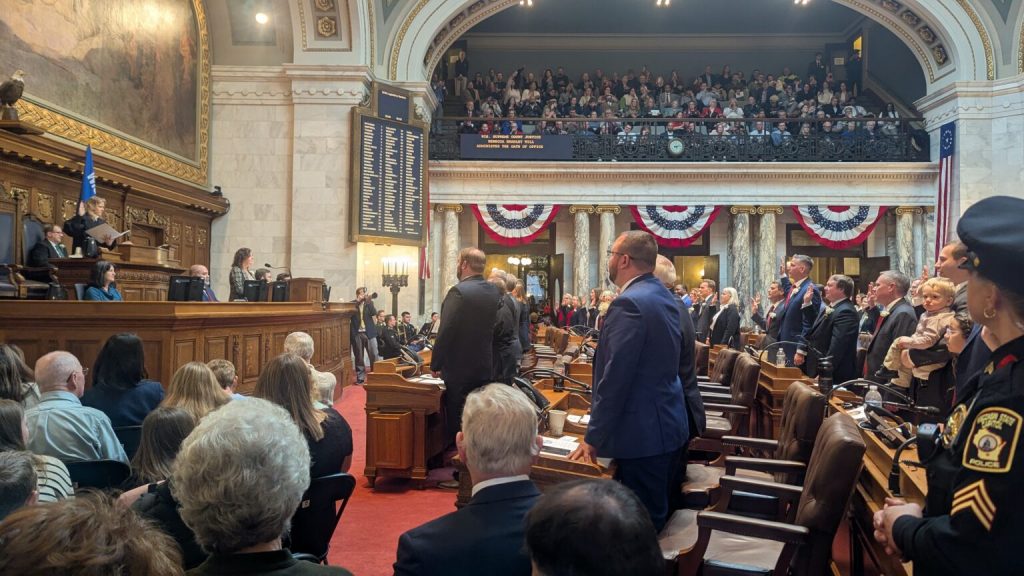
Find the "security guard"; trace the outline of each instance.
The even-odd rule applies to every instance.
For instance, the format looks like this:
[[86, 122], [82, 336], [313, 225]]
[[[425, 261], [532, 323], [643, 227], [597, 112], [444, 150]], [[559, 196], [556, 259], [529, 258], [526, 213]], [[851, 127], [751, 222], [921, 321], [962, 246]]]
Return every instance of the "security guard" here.
[[984, 326], [994, 347], [986, 369], [973, 377], [966, 392], [953, 409], [935, 446], [936, 453], [927, 463], [928, 494], [925, 508], [895, 499], [887, 499], [886, 506], [874, 516], [875, 537], [888, 551], [913, 561], [915, 574], [1021, 574], [1022, 537], [1024, 530], [1024, 447], [1019, 446], [1024, 420], [1024, 269], [1024, 225], [1024, 200], [1007, 197], [990, 197], [971, 206], [958, 222], [957, 233], [971, 251], [963, 267], [972, 271], [968, 284], [968, 308], [973, 319]]

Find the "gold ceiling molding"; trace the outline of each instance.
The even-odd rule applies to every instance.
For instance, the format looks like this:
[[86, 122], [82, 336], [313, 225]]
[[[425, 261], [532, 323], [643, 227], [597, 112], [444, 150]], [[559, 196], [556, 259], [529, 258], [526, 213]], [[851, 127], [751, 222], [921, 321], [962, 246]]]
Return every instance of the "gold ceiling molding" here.
[[616, 205], [597, 205], [594, 211], [600, 214], [604, 213], [619, 214], [621, 210], [620, 206]]
[[389, 74], [389, 78], [397, 81], [398, 62], [400, 51], [406, 35], [413, 22], [420, 12], [430, 0], [419, 0], [404, 20], [393, 45], [390, 59]]
[[91, 145], [94, 149], [168, 175], [200, 185], [208, 184], [210, 95], [210, 68], [211, 64], [207, 23], [202, 0], [191, 0], [196, 15], [199, 40], [199, 72], [200, 84], [199, 88], [198, 143], [198, 157], [195, 163], [141, 144], [25, 99], [20, 100], [17, 105], [20, 118], [52, 134], [83, 145]]
[[986, 64], [986, 74], [987, 80], [995, 80], [994, 59], [993, 50], [990, 38], [976, 11], [970, 5], [967, 0], [957, 0], [958, 3], [967, 14], [977, 31], [982, 41]]
[[770, 213], [774, 214], [779, 215], [783, 214], [784, 210], [783, 206], [761, 205], [756, 207], [756, 213], [761, 215], [765, 215]]
[[376, 0], [368, 0], [366, 4], [368, 12], [368, 37], [369, 55], [370, 69], [372, 70], [377, 66], [376, 57], [376, 35], [377, 31], [376, 26], [376, 16], [374, 7]]
[[570, 205], [569, 210], [571, 214], [583, 213], [590, 214], [595, 213], [595, 207], [592, 205]]
[[743, 214], [752, 215], [757, 213], [757, 209], [756, 206], [750, 205], [734, 205], [729, 207], [729, 212], [734, 215], [738, 215]]
[[463, 34], [480, 22], [499, 12], [517, 4], [516, 0], [480, 0], [457, 14], [440, 30], [436, 33], [424, 56], [424, 63], [428, 76], [444, 55], [445, 50], [451, 45]]

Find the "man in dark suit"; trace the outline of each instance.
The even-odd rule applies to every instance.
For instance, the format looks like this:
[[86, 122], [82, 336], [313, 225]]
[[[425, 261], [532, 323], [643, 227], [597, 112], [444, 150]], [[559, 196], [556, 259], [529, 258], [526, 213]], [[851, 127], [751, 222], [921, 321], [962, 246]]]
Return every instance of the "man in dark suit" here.
[[897, 373], [883, 368], [883, 361], [893, 341], [898, 337], [911, 335], [916, 331], [917, 319], [913, 306], [905, 299], [910, 287], [911, 281], [904, 273], [890, 270], [880, 273], [875, 285], [875, 299], [883, 307], [876, 324], [872, 339], [868, 347], [865, 363], [865, 377], [879, 383], [888, 383]]
[[610, 304], [593, 364], [593, 401], [590, 420], [584, 440], [570, 456], [572, 460], [594, 461], [598, 456], [616, 459], [615, 479], [632, 489], [648, 509], [656, 529], [661, 530], [668, 517], [669, 483], [689, 434], [682, 384], [678, 373], [681, 344], [680, 313], [678, 301], [652, 273], [657, 255], [657, 244], [651, 235], [642, 231], [630, 231], [619, 236], [609, 252], [608, 276], [622, 291]]
[[[810, 307], [815, 315], [820, 308], [821, 304], [820, 294], [809, 279], [809, 275], [814, 266], [813, 260], [806, 255], [794, 254], [784, 266], [785, 270], [779, 281], [780, 287], [784, 293], [782, 310], [777, 313], [775, 321], [779, 323], [778, 341], [803, 343], [807, 332], [813, 323], [815, 316], [803, 314], [803, 307]], [[795, 344], [783, 344], [782, 347], [789, 363], [793, 363], [796, 350]], [[809, 290], [813, 293], [805, 304], [805, 296]]]
[[189, 270], [189, 275], [192, 277], [202, 278], [204, 282], [202, 301], [207, 302], [219, 302], [210, 284], [210, 276], [208, 268], [206, 266], [199, 264], [193, 264]]
[[446, 389], [445, 397], [446, 417], [449, 439], [454, 437], [460, 426], [462, 407], [468, 394], [491, 381], [494, 367], [492, 345], [501, 297], [495, 285], [488, 283], [483, 277], [486, 256], [481, 250], [474, 248], [464, 248], [459, 254], [456, 271], [459, 282], [448, 291], [442, 304], [440, 324], [431, 359], [431, 371], [445, 381]]
[[522, 357], [521, 346], [519, 339], [518, 329], [519, 309], [515, 302], [506, 291], [507, 283], [507, 275], [499, 270], [494, 270], [488, 280], [497, 289], [501, 296], [500, 305], [497, 313], [492, 344], [492, 355], [494, 363], [493, 376], [493, 381], [510, 383], [512, 378], [518, 374], [518, 364]]
[[386, 315], [384, 324], [379, 329], [379, 350], [380, 354], [383, 359], [391, 359], [401, 357], [401, 345], [397, 331], [397, 322], [394, 315]]
[[699, 285], [698, 290], [700, 296], [700, 300], [694, 304], [691, 318], [695, 327], [696, 336], [699, 341], [704, 342], [710, 335], [710, 328], [714, 315], [718, 311], [716, 287], [715, 281], [708, 279], [703, 279]]
[[366, 369], [364, 365], [364, 353], [367, 353], [371, 369], [376, 359], [374, 348], [370, 346], [370, 342], [376, 339], [378, 334], [376, 328], [375, 317], [377, 313], [370, 296], [364, 286], [356, 289], [356, 298], [353, 302], [357, 307], [350, 324], [350, 340], [355, 360], [357, 383], [361, 384], [365, 382], [366, 374]]
[[[850, 299], [854, 289], [854, 282], [850, 277], [843, 275], [833, 275], [825, 285], [824, 295], [829, 305], [818, 314], [806, 336], [806, 343], [798, 347], [793, 363], [802, 367], [805, 373], [812, 378], [818, 375], [818, 362], [821, 354], [832, 357], [833, 367], [833, 380], [836, 384], [856, 379], [856, 350], [858, 334], [858, 316], [855, 305]], [[813, 309], [809, 306], [803, 310], [805, 314], [813, 314]], [[806, 293], [805, 300], [809, 299], [810, 292]]]
[[765, 347], [777, 341], [779, 337], [780, 323], [776, 321], [783, 308], [783, 299], [784, 295], [779, 282], [772, 282], [767, 290], [768, 305], [762, 316], [761, 311], [761, 302], [760, 295], [755, 296], [751, 305], [751, 320], [764, 331], [766, 335], [763, 345]]
[[30, 250], [28, 265], [30, 267], [50, 267], [49, 260], [56, 258], [67, 258], [67, 252], [62, 243], [64, 233], [60, 226], [55, 224], [50, 224], [46, 226], [45, 238], [36, 243]]
[[457, 434], [456, 443], [459, 454], [469, 471], [473, 482], [472, 499], [465, 507], [408, 531], [400, 536], [394, 570], [396, 576], [466, 575], [527, 576], [531, 575], [531, 562], [524, 548], [525, 516], [541, 495], [527, 475], [543, 443], [537, 433], [538, 421], [535, 409], [523, 393], [510, 386], [494, 383], [477, 390], [467, 396], [462, 418], [462, 430]]

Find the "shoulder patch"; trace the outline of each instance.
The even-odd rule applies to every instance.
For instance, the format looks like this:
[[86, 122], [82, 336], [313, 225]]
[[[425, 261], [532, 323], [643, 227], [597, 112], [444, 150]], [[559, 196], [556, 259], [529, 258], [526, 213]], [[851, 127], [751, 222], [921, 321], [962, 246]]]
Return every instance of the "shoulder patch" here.
[[1011, 409], [1000, 407], [988, 407], [979, 412], [972, 425], [964, 451], [962, 463], [965, 468], [981, 472], [996, 473], [1006, 473], [1011, 469], [1021, 430], [1021, 415]]

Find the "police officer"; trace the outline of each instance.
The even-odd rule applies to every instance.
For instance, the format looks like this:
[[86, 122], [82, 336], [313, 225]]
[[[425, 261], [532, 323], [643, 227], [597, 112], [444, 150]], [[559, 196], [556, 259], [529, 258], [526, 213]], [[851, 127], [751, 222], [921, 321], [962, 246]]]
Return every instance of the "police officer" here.
[[925, 508], [896, 499], [887, 499], [885, 508], [874, 515], [875, 538], [891, 553], [913, 561], [915, 574], [1020, 574], [1021, 542], [1024, 526], [1024, 447], [1019, 446], [1024, 414], [1024, 274], [1024, 228], [1019, 224], [1024, 211], [1024, 200], [999, 196], [985, 199], [971, 206], [958, 222], [957, 233], [971, 252], [962, 267], [971, 271], [967, 296], [968, 310], [975, 321], [983, 325], [993, 349], [986, 368], [972, 377], [964, 394], [957, 401], [936, 444], [936, 453], [927, 463], [928, 492]]

